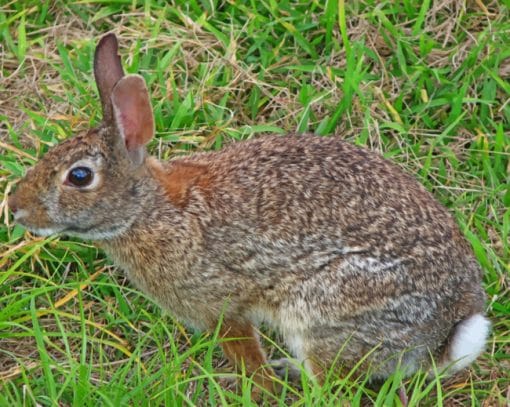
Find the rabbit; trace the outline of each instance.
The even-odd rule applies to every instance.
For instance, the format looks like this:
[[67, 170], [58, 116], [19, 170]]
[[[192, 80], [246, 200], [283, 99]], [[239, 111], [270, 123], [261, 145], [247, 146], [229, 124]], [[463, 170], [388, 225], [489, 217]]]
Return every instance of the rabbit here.
[[7, 201], [16, 221], [32, 232], [45, 236], [58, 233], [94, 241], [128, 276], [133, 283], [181, 321], [198, 330], [213, 330], [221, 320], [222, 351], [237, 369], [243, 366], [262, 390], [275, 391], [275, 372], [260, 345], [257, 328], [263, 322], [278, 332], [292, 355], [320, 383], [328, 369], [338, 368], [338, 374], [356, 367], [376, 379], [384, 379], [401, 367], [407, 376], [436, 364], [453, 372], [470, 365], [484, 349], [491, 325], [484, 313], [485, 294], [481, 284], [482, 271], [453, 217], [421, 184], [394, 164], [375, 153], [333, 137], [307, 135], [265, 136], [231, 144], [219, 151], [193, 154], [163, 162], [147, 155], [145, 146], [154, 136], [155, 128], [149, 93], [141, 75], [124, 75], [114, 33], [101, 37], [94, 55], [94, 72], [104, 115], [100, 126], [69, 139], [50, 149], [20, 182]]

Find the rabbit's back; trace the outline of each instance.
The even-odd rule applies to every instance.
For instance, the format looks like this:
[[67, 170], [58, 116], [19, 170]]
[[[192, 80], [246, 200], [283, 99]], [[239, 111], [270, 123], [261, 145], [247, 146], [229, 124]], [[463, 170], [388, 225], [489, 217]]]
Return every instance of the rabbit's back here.
[[334, 138], [324, 138], [312, 136], [272, 136], [235, 144], [219, 152], [194, 155], [183, 161], [203, 165], [211, 178], [212, 186], [206, 203], [213, 212], [212, 226], [232, 228], [232, 233], [241, 234], [249, 230], [248, 240], [259, 239], [277, 247], [279, 242], [298, 243], [320, 252], [321, 247], [329, 247], [341, 250], [363, 251], [379, 259], [430, 258], [470, 255], [470, 249], [451, 216], [422, 185], [395, 165], [372, 152], [354, 146]]

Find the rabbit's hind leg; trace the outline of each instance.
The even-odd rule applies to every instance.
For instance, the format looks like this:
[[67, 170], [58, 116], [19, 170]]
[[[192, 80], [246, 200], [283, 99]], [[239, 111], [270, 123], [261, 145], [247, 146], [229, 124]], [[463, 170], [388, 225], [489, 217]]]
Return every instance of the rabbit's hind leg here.
[[260, 344], [257, 333], [253, 326], [249, 322], [229, 321], [224, 321], [220, 330], [220, 336], [222, 339], [221, 346], [226, 357], [233, 364], [237, 371], [243, 370], [243, 365], [247, 375], [253, 375], [253, 380], [258, 385], [253, 388], [252, 395], [252, 399], [260, 399], [263, 388], [272, 393], [279, 393], [279, 388], [278, 384], [274, 379], [276, 376], [273, 370], [268, 364], [265, 354]]
[[366, 372], [373, 360], [373, 356], [377, 355], [380, 351], [380, 347], [377, 346], [373, 347], [358, 336], [357, 332], [352, 330], [349, 321], [347, 321], [336, 326], [316, 326], [303, 336], [303, 344], [302, 353], [299, 358], [303, 361], [304, 366], [309, 374], [320, 384], [338, 379], [351, 381], [360, 379]]

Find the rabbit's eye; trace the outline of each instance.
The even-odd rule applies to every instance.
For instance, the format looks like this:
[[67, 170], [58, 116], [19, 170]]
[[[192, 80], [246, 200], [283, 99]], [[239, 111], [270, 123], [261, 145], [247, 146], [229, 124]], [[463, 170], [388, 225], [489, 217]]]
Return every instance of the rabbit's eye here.
[[91, 169], [87, 167], [76, 167], [71, 170], [68, 174], [67, 181], [71, 184], [78, 187], [84, 187], [89, 185], [92, 181], [93, 177], [93, 173]]

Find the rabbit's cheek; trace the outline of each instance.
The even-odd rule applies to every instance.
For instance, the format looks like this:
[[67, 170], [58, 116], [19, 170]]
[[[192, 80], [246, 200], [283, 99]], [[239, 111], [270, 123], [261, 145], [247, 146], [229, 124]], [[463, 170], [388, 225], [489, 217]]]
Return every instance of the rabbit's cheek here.
[[49, 203], [48, 210], [51, 218], [57, 222], [61, 222], [67, 225], [75, 225], [84, 220], [86, 214], [90, 213], [94, 205], [94, 200], [86, 193], [82, 193], [73, 189], [72, 191], [63, 191], [58, 198], [58, 201], [53, 203]]

